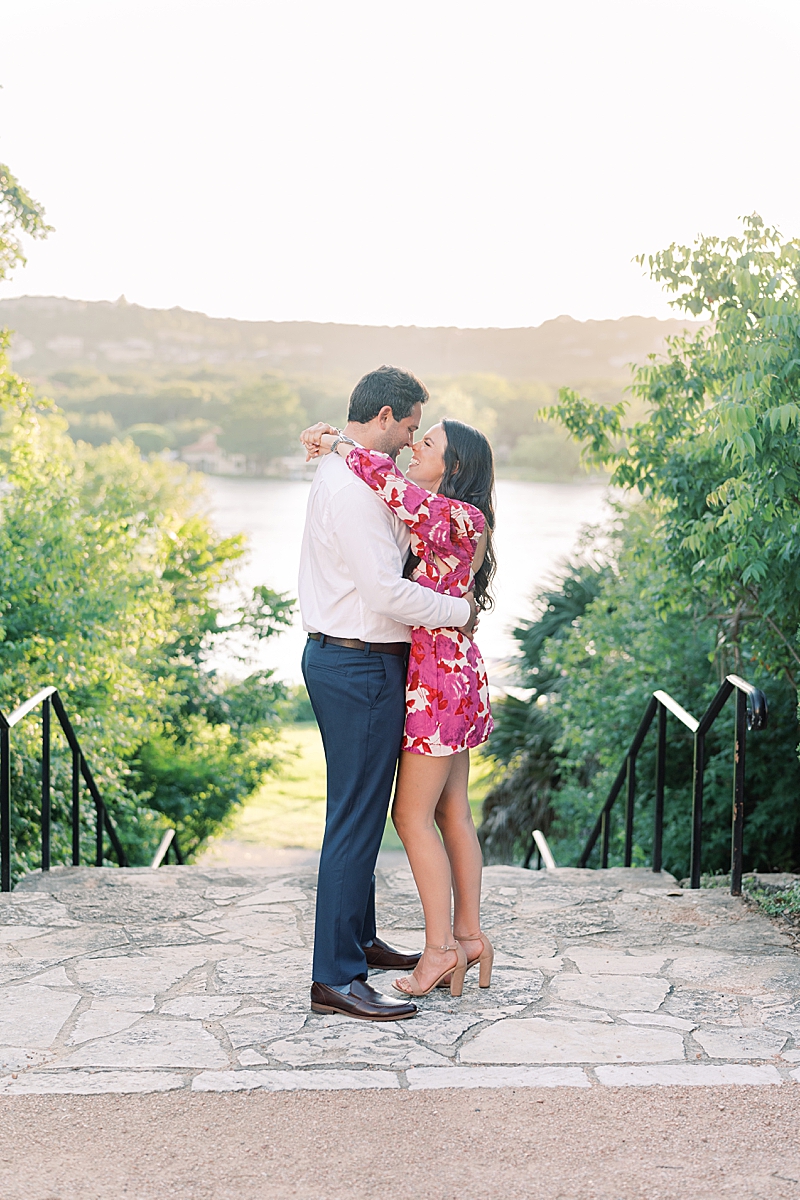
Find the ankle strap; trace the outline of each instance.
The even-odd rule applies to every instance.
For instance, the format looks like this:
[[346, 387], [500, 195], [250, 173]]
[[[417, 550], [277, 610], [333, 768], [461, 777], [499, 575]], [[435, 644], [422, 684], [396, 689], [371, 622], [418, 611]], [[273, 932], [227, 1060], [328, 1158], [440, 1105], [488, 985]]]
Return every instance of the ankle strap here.
[[466, 940], [471, 941], [478, 940], [482, 940], [484, 934], [480, 931], [475, 934], [459, 935], [455, 935], [458, 941], [464, 941]]
[[449, 945], [436, 945], [428, 943], [424, 943], [426, 948], [435, 949], [440, 951], [457, 950], [459, 945], [457, 943]]

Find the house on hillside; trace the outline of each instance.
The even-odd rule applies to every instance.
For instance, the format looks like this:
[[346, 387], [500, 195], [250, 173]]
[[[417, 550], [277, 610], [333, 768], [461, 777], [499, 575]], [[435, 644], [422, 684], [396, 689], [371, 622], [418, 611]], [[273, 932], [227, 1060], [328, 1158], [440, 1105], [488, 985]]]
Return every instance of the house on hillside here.
[[310, 481], [318, 464], [316, 460], [306, 463], [304, 455], [292, 455], [274, 458], [264, 462], [241, 453], [229, 453], [217, 445], [217, 436], [222, 430], [218, 427], [204, 433], [194, 442], [182, 448], [179, 454], [180, 459], [197, 470], [205, 473], [218, 475], [262, 477]]
[[321, 460], [313, 460], [307, 462], [304, 455], [288, 455], [271, 459], [265, 474], [270, 477], [283, 479], [307, 481], [311, 480]]
[[247, 474], [247, 456], [240, 453], [228, 453], [217, 445], [217, 436], [221, 429], [204, 432], [198, 440], [182, 448], [180, 455], [181, 460], [202, 472], [213, 474], [241, 476]]

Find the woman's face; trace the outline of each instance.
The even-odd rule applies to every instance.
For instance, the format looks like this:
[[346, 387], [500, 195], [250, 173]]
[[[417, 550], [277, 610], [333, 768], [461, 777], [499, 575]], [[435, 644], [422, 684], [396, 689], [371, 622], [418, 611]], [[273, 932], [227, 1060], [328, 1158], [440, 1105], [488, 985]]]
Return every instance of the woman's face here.
[[432, 426], [413, 446], [412, 455], [406, 476], [417, 484], [433, 492], [437, 491], [444, 473], [445, 467], [444, 457], [447, 446], [447, 439], [442, 423]]

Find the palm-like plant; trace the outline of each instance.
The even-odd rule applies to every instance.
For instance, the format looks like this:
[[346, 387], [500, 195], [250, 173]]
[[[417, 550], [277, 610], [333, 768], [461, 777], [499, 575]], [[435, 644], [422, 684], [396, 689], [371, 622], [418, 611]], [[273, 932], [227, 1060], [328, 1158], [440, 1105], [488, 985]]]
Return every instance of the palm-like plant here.
[[561, 580], [535, 597], [534, 606], [540, 615], [520, 623], [512, 632], [522, 651], [518, 671], [518, 683], [531, 693], [524, 700], [509, 694], [494, 707], [495, 731], [492, 736], [491, 754], [504, 768], [498, 781], [485, 798], [479, 835], [486, 863], [530, 860], [533, 828], [548, 832], [552, 817], [550, 803], [553, 791], [558, 785], [558, 764], [553, 749], [555, 733], [548, 711], [548, 699], [563, 687], [562, 677], [551, 665], [552, 657], [543, 653], [549, 639], [562, 640], [598, 594], [609, 568], [589, 562], [569, 563]]

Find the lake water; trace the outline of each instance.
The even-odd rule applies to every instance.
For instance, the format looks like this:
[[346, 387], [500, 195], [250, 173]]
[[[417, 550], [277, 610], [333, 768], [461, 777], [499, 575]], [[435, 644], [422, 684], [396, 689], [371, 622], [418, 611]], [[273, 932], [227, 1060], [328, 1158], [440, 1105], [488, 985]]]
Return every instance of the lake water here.
[[[497, 484], [497, 524], [496, 545], [498, 566], [495, 584], [496, 610], [482, 617], [477, 639], [494, 683], [501, 684], [504, 662], [515, 653], [516, 644], [510, 632], [517, 621], [531, 614], [531, 595], [551, 578], [560, 561], [574, 550], [580, 527], [603, 521], [608, 514], [606, 486], [599, 484], [550, 484], [499, 480]], [[210, 511], [218, 531], [225, 535], [241, 532], [247, 535], [249, 550], [240, 572], [240, 581], [247, 589], [261, 583], [296, 597], [300, 547], [310, 483], [301, 481], [260, 480], [205, 476], [205, 483], [210, 500]], [[300, 660], [305, 639], [297, 613], [294, 626], [265, 646], [263, 665], [275, 668], [278, 676], [290, 682], [301, 682]]]

